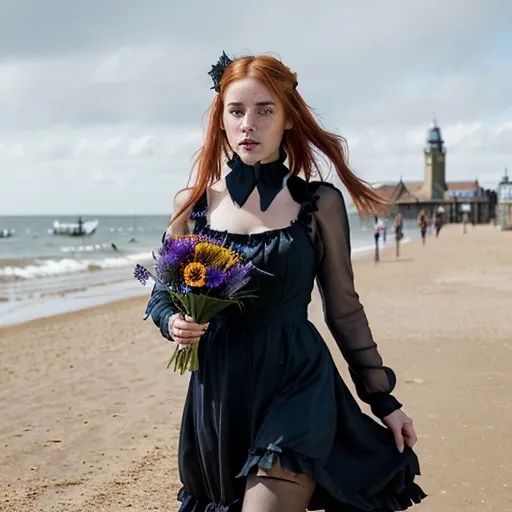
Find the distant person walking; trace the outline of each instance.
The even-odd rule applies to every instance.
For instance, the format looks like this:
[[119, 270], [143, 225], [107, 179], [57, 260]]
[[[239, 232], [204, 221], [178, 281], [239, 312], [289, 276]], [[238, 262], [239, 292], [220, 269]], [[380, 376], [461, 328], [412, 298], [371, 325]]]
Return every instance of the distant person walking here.
[[385, 245], [387, 238], [388, 224], [387, 219], [382, 219], [382, 240]]
[[442, 214], [438, 212], [437, 214], [436, 212], [435, 222], [435, 226], [436, 238], [438, 237], [440, 232], [442, 228], [443, 222]]
[[394, 223], [394, 227], [396, 247], [396, 257], [398, 258], [400, 255], [400, 244], [403, 237], [403, 219], [401, 214], [397, 213], [395, 217]]
[[422, 242], [423, 245], [427, 244], [426, 243], [426, 238], [427, 230], [428, 226], [427, 217], [424, 211], [422, 211], [424, 210], [420, 211], [418, 225], [419, 225]]
[[383, 222], [376, 216], [374, 216], [374, 229], [375, 251], [375, 262], [376, 262], [380, 261], [379, 246], [380, 237], [382, 236], [383, 230]]
[[466, 234], [467, 234], [467, 226], [469, 218], [467, 213], [464, 213], [462, 219], [463, 229], [463, 233]]

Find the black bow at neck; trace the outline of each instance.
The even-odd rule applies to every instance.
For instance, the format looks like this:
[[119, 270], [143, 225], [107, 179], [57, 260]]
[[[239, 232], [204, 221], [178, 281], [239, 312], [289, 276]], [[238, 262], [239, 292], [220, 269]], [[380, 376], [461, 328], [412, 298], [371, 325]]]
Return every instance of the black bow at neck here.
[[231, 198], [239, 207], [243, 206], [256, 186], [260, 196], [260, 207], [262, 211], [266, 211], [280, 191], [284, 188], [289, 170], [284, 164], [287, 156], [283, 148], [280, 148], [280, 154], [278, 159], [272, 162], [260, 164], [250, 165], [243, 162], [238, 154], [234, 153], [233, 158], [226, 163], [232, 170], [226, 177], [226, 185]]

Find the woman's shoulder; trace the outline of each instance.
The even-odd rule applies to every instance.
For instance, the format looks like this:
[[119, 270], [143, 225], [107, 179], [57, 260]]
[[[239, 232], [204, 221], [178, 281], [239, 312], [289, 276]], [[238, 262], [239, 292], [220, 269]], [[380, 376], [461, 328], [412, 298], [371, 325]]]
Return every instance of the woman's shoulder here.
[[341, 190], [333, 184], [322, 180], [307, 181], [300, 177], [294, 177], [289, 179], [289, 186], [291, 194], [295, 201], [301, 204], [301, 208], [300, 217], [309, 225], [314, 218], [316, 224], [329, 224], [333, 215], [339, 218], [347, 218], [347, 211], [345, 201]]
[[[225, 180], [221, 179], [213, 184], [208, 186], [204, 192], [191, 204], [187, 208], [183, 213], [183, 216], [189, 217], [198, 211], [205, 209], [208, 203], [208, 199], [211, 194], [221, 193], [226, 190]], [[177, 192], [174, 199], [174, 212], [181, 211], [195, 193], [195, 187], [187, 187]]]
[[204, 194], [197, 200], [192, 203], [190, 201], [194, 193], [194, 187], [187, 187], [180, 190], [175, 194], [173, 204], [173, 212], [170, 224], [164, 236], [168, 236], [172, 234], [188, 232], [190, 222], [198, 213], [206, 208], [206, 194]]
[[191, 196], [192, 192], [192, 188], [187, 187], [187, 188], [182, 189], [177, 192], [174, 197], [173, 204], [173, 211], [175, 212], [181, 210], [185, 205]]
[[311, 198], [316, 201], [329, 202], [343, 200], [343, 195], [340, 189], [333, 184], [329, 182], [321, 180], [317, 180], [307, 181], [299, 176], [294, 176], [289, 178], [288, 185], [294, 195], [299, 197], [300, 199]]
[[310, 194], [314, 197], [318, 210], [325, 210], [338, 209], [341, 207], [345, 208], [345, 200], [342, 191], [337, 186], [330, 182], [317, 180], [307, 182], [307, 184]]
[[175, 194], [173, 204], [173, 216], [174, 222], [182, 223], [186, 223], [189, 218], [196, 207], [197, 201], [193, 204], [188, 204], [192, 196], [194, 191], [192, 187], [187, 187], [180, 190]]

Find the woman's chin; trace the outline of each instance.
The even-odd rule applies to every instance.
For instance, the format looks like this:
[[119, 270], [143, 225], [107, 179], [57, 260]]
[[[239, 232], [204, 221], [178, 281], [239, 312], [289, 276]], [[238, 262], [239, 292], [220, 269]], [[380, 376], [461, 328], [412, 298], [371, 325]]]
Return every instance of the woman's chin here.
[[261, 155], [261, 153], [256, 149], [249, 151], [242, 149], [238, 152], [240, 159], [247, 165], [254, 165], [262, 160]]
[[242, 162], [245, 164], [249, 166], [253, 166], [260, 162], [260, 159], [252, 159], [254, 158], [249, 159], [245, 158], [241, 158]]
[[241, 148], [238, 153], [241, 160], [247, 165], [254, 165], [259, 162], [262, 163], [268, 163], [277, 160], [279, 157], [279, 152], [274, 152], [268, 155], [268, 152], [262, 151], [262, 148], [258, 146], [258, 147], [248, 150]]

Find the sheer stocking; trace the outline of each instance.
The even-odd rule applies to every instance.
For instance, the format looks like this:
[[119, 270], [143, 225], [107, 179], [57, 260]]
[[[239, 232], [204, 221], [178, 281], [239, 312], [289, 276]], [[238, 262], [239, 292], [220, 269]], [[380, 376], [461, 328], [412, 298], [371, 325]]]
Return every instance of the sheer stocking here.
[[315, 482], [305, 475], [300, 475], [296, 476], [290, 472], [286, 476], [286, 471], [279, 467], [275, 472], [273, 467], [269, 472], [248, 475], [243, 505], [242, 512], [305, 512], [314, 490], [315, 486]]

